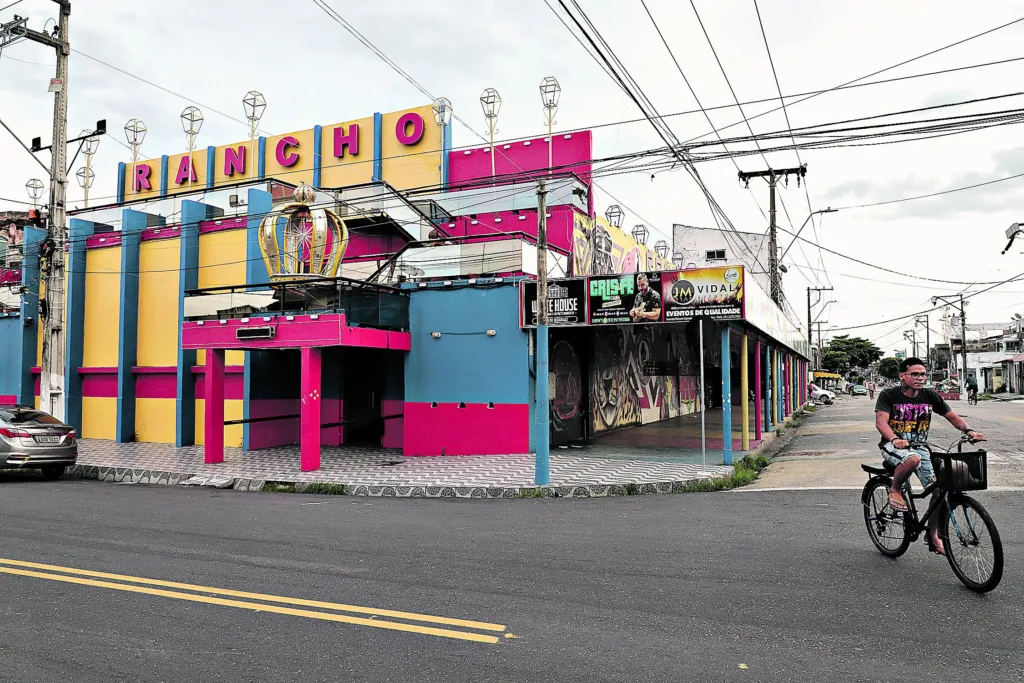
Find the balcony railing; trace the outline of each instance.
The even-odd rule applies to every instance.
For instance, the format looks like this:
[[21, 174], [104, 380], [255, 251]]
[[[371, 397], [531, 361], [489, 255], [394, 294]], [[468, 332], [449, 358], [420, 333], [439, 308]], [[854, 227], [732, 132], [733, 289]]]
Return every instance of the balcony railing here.
[[341, 278], [327, 278], [297, 282], [205, 288], [187, 291], [184, 302], [184, 320], [209, 320], [320, 313], [345, 313], [347, 325], [402, 331], [409, 330], [409, 298], [407, 293], [394, 288]]

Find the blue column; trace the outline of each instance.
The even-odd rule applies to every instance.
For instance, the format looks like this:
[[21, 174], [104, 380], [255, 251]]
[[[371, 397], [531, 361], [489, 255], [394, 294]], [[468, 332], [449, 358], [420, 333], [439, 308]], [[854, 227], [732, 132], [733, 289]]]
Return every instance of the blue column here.
[[[259, 285], [269, 283], [269, 274], [264, 263], [258, 239], [258, 231], [261, 223], [273, 210], [271, 193], [256, 189], [249, 189], [247, 199], [248, 216], [246, 244], [246, 285]], [[244, 357], [243, 368], [243, 419], [250, 419], [250, 402], [252, 394], [251, 380], [253, 372], [253, 354], [247, 352]], [[243, 423], [243, 450], [249, 450], [250, 428], [249, 423]]]
[[38, 246], [45, 236], [45, 231], [38, 228], [24, 227], [22, 274], [21, 285], [27, 288], [27, 293], [22, 296], [21, 310], [20, 315], [22, 326], [20, 357], [20, 372], [17, 393], [19, 404], [33, 406], [35, 401], [34, 378], [30, 369], [36, 364], [38, 340], [37, 325], [41, 324], [38, 317], [39, 287], [39, 257]]
[[78, 369], [83, 366], [86, 286], [86, 241], [89, 236], [93, 235], [97, 224], [90, 221], [73, 218], [70, 221], [70, 240], [67, 265], [65, 380], [65, 421], [81, 433], [82, 425], [82, 381]]
[[120, 284], [121, 289], [118, 344], [118, 392], [115, 440], [120, 443], [132, 442], [135, 438], [136, 390], [133, 372], [137, 359], [139, 269], [139, 254], [142, 231], [146, 228], [166, 225], [166, 218], [125, 208], [122, 214]]
[[191, 371], [197, 360], [197, 352], [193, 350], [183, 350], [181, 342], [181, 324], [184, 319], [185, 290], [198, 289], [199, 236], [200, 222], [223, 216], [223, 209], [192, 201], [186, 200], [181, 203], [181, 227], [179, 269], [179, 301], [178, 348], [176, 382], [176, 447], [195, 445], [195, 379]]
[[550, 458], [549, 448], [550, 440], [549, 370], [549, 359], [548, 355], [549, 345], [549, 331], [547, 325], [538, 325], [536, 330], [537, 350], [536, 377], [536, 395], [535, 416], [537, 425], [535, 431], [535, 483], [539, 486], [545, 486], [549, 484], [550, 478], [549, 474]]
[[373, 173], [372, 178], [373, 182], [379, 182], [382, 178], [382, 138], [383, 132], [382, 113], [374, 113], [374, 120], [373, 157]]
[[213, 189], [214, 185], [216, 165], [216, 146], [208, 146], [207, 151], [206, 187], [208, 189]]
[[161, 159], [160, 192], [160, 196], [163, 197], [167, 195], [168, 189], [168, 173], [169, 159], [168, 155], [163, 155]]
[[259, 178], [261, 179], [265, 178], [266, 158], [266, 137], [260, 136], [258, 139], [258, 149], [257, 172]]
[[731, 399], [731, 351], [730, 347], [731, 337], [731, 331], [728, 325], [723, 325], [721, 332], [722, 405], [723, 457], [725, 465], [731, 465], [733, 460], [732, 446]]
[[449, 174], [450, 156], [452, 145], [452, 124], [450, 123], [442, 128], [442, 148], [441, 152], [442, 156], [441, 167], [441, 183], [446, 190], [449, 182]]
[[314, 128], [314, 158], [313, 181], [312, 187], [315, 189], [320, 189], [322, 182], [322, 170], [323, 166], [322, 145], [322, 126], [316, 125]]
[[773, 352], [771, 347], [766, 344], [765, 353], [765, 375], [763, 380], [765, 387], [765, 397], [763, 409], [765, 413], [765, 419], [766, 431], [770, 432], [774, 430], [774, 426], [772, 416], [773, 412], [772, 407], [772, 403], [775, 394], [773, 388], [772, 371], [773, 365], [772, 360]]
[[118, 204], [124, 203], [125, 193], [126, 171], [126, 164], [123, 162], [119, 162], [118, 167], [118, 185], [116, 193], [116, 200]]

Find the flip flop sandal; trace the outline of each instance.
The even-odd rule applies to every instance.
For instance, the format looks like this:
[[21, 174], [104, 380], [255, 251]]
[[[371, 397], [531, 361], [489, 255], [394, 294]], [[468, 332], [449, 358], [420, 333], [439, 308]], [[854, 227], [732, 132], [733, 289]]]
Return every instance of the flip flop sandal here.
[[909, 510], [909, 508], [906, 503], [898, 503], [890, 497], [888, 501], [890, 507], [894, 510], [898, 512], [905, 512]]
[[941, 551], [938, 548], [929, 537], [926, 537], [926, 541], [928, 546], [929, 552], [942, 556], [946, 555], [944, 547]]

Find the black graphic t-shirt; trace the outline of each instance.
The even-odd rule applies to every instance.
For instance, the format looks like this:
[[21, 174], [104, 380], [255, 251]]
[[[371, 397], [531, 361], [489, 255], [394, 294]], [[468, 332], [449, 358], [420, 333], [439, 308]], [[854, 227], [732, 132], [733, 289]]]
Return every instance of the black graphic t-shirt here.
[[662, 303], [660, 294], [649, 287], [644, 291], [638, 291], [635, 297], [634, 306], [634, 310], [638, 309], [644, 312], [651, 312], [661, 308]]
[[[952, 409], [938, 393], [930, 389], [921, 389], [915, 397], [906, 397], [901, 387], [892, 387], [880, 392], [874, 410], [889, 413], [888, 425], [897, 438], [906, 440], [913, 446], [926, 443], [933, 411], [943, 417]], [[887, 442], [883, 437], [878, 446], [883, 447]]]

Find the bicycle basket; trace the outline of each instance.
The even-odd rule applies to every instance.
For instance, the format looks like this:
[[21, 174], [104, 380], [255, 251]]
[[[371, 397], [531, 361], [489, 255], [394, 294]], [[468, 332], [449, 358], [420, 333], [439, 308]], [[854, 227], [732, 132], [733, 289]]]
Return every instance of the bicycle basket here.
[[983, 450], [973, 452], [951, 453], [933, 453], [932, 458], [936, 476], [939, 487], [948, 492], [956, 492], [987, 489], [987, 452]]

